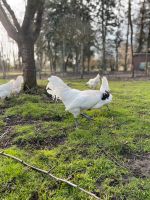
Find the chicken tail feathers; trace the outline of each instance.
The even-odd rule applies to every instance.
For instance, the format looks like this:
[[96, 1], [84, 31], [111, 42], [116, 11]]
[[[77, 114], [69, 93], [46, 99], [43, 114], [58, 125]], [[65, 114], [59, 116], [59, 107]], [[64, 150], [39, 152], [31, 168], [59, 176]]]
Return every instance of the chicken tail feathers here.
[[52, 95], [53, 98], [56, 98], [54, 97], [61, 99], [62, 99], [62, 96], [65, 90], [70, 88], [58, 77], [56, 76], [52, 76], [48, 78], [49, 83], [48, 84], [46, 88], [47, 92]]
[[104, 93], [107, 91], [108, 93], [110, 91], [108, 81], [106, 77], [104, 76], [102, 79], [102, 83], [100, 89], [101, 92]]
[[14, 80], [13, 89], [13, 93], [19, 93], [21, 91], [23, 82], [24, 82], [23, 77], [24, 76], [19, 76], [15, 79], [17, 80]]

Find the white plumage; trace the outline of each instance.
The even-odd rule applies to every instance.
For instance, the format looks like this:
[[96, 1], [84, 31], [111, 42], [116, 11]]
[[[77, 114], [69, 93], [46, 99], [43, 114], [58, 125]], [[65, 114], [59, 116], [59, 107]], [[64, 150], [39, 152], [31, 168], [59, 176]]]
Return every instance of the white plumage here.
[[21, 90], [23, 82], [23, 78], [22, 76], [18, 76], [15, 81], [14, 79], [9, 81], [8, 83], [0, 85], [0, 99], [6, 99], [4, 98], [9, 97], [13, 94], [19, 93]]
[[95, 89], [98, 84], [99, 84], [100, 80], [100, 76], [98, 73], [97, 76], [95, 78], [91, 79], [86, 83], [90, 88]]
[[10, 80], [8, 83], [0, 85], [0, 99], [5, 99], [6, 97], [10, 97], [12, 93], [13, 89], [13, 85], [15, 81], [16, 80]]
[[[57, 100], [61, 99], [58, 97], [56, 97], [56, 95], [54, 91], [55, 90], [50, 89], [51, 85], [49, 82], [46, 87], [47, 93], [51, 95], [53, 100], [55, 100], [57, 103]], [[48, 80], [49, 80], [49, 79], [48, 78]]]
[[14, 82], [13, 87], [13, 93], [17, 94], [20, 93], [20, 92], [22, 88], [23, 81], [23, 77], [22, 76], [18, 76]]
[[106, 104], [110, 103], [112, 99], [112, 95], [109, 92], [109, 88], [107, 79], [104, 76], [102, 79], [102, 84], [100, 90], [86, 90], [82, 91], [75, 89], [73, 89], [66, 85], [59, 77], [55, 76], [52, 76], [48, 79], [49, 81], [48, 85], [54, 96], [61, 99], [64, 105], [65, 105], [66, 111], [68, 111], [73, 114], [73, 115], [76, 119], [77, 117], [80, 113], [82, 110], [86, 110], [94, 108], [99, 108]]
[[102, 79], [102, 83], [100, 89], [100, 90], [102, 93], [109, 92], [110, 92], [110, 90], [107, 78], [104, 76]]

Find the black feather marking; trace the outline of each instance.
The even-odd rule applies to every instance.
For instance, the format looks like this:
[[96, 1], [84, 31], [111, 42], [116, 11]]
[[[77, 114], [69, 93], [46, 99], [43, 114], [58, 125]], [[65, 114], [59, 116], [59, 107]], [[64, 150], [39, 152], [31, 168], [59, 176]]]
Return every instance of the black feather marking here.
[[104, 100], [108, 99], [110, 95], [111, 94], [107, 91], [105, 91], [102, 95], [101, 99]]

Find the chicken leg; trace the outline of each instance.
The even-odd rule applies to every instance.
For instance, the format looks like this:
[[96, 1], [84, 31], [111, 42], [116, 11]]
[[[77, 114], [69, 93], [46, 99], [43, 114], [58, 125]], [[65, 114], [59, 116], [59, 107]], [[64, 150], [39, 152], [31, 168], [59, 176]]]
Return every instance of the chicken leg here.
[[105, 106], [107, 106], [107, 110], [110, 111], [110, 109], [108, 105]]
[[75, 128], [78, 128], [79, 123], [78, 122], [77, 118], [75, 118]]
[[82, 116], [89, 120], [93, 120], [92, 117], [91, 117], [84, 113], [81, 113], [81, 117]]

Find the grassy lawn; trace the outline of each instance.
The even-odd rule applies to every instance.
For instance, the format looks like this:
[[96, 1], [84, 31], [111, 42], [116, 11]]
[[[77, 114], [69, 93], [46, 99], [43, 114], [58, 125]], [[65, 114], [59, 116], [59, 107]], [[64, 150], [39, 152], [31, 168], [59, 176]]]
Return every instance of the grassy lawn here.
[[[65, 111], [62, 103], [53, 103], [47, 95], [44, 89], [46, 82], [42, 81], [40, 83], [41, 87], [39, 94], [34, 95], [22, 94], [4, 101], [0, 101], [0, 135], [5, 133], [4, 137], [0, 140], [0, 150], [20, 158], [28, 163], [49, 171], [57, 176], [68, 180], [92, 192], [98, 196], [103, 200], [150, 200], [150, 102], [150, 82], [135, 81], [131, 82], [110, 82], [110, 86], [113, 96], [113, 101], [110, 105], [110, 112], [105, 106], [98, 110], [93, 110], [87, 111], [87, 114], [93, 117], [94, 121], [88, 121], [80, 116], [79, 120], [80, 124], [79, 129], [75, 129], [73, 116]], [[0, 199], [7, 200], [31, 200], [35, 199], [44, 200], [89, 200], [93, 198], [84, 193], [63, 183], [59, 183], [45, 175], [41, 174], [21, 165], [12, 159], [0, 156]], [[86, 89], [85, 81], [67, 81], [72, 88]]]

